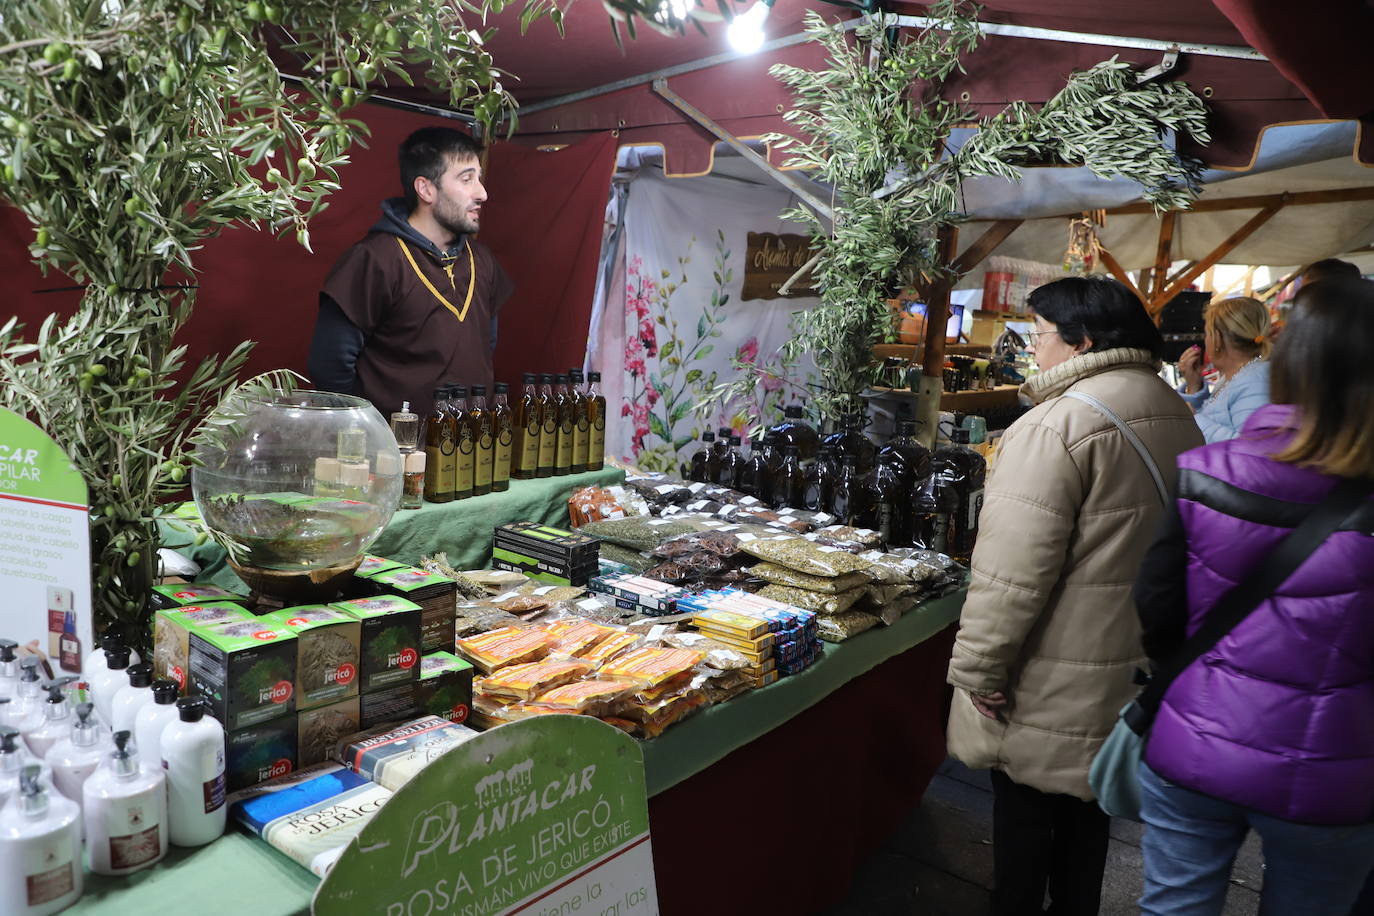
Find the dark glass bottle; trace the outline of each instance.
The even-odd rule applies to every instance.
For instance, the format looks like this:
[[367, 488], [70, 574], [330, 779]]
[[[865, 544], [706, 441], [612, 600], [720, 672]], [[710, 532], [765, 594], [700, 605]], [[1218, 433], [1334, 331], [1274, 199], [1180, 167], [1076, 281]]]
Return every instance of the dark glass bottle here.
[[775, 508], [801, 508], [804, 477], [800, 462], [799, 448], [795, 445], [788, 445], [783, 447], [783, 464], [773, 476], [771, 488], [771, 505]]
[[559, 374], [555, 378], [554, 394], [557, 414], [556, 443], [554, 470], [555, 476], [571, 474], [574, 443], [575, 421], [575, 403], [568, 387], [568, 375]]
[[468, 415], [475, 447], [474, 462], [473, 495], [486, 495], [492, 491], [495, 465], [495, 440], [494, 419], [486, 403], [486, 386], [473, 386]]
[[554, 471], [558, 433], [558, 411], [557, 402], [553, 389], [554, 376], [550, 374], [540, 374], [539, 412], [541, 424], [538, 467], [536, 477], [551, 477]]
[[493, 425], [494, 445], [493, 479], [492, 490], [498, 492], [508, 490], [510, 483], [514, 436], [514, 418], [508, 402], [508, 383], [498, 382], [494, 386], [493, 403], [491, 412]]
[[751, 454], [741, 467], [737, 488], [746, 494], [765, 501], [769, 499], [771, 478], [765, 455], [765, 448], [762, 436], [751, 439]]
[[819, 451], [820, 437], [815, 428], [805, 422], [803, 410], [799, 405], [791, 405], [784, 409], [784, 421], [768, 430], [765, 436], [765, 444], [772, 447], [776, 456], [770, 456], [770, 467], [780, 467], [787, 445], [797, 446], [800, 460], [809, 462], [815, 458]]
[[878, 532], [883, 544], [887, 546], [900, 546], [905, 540], [908, 527], [906, 520], [910, 491], [905, 482], [905, 472], [899, 461], [894, 458], [879, 460], [863, 481], [863, 507], [858, 516], [861, 526]]
[[581, 369], [571, 369], [569, 373], [570, 384], [568, 389], [573, 407], [573, 444], [571, 468], [573, 473], [584, 473], [588, 468], [591, 435], [589, 405], [584, 386], [584, 377]]
[[530, 479], [535, 477], [538, 470], [541, 426], [540, 404], [536, 373], [524, 373], [522, 377], [523, 393], [515, 412], [515, 441], [512, 474], [516, 479]]
[[470, 497], [474, 494], [477, 454], [477, 432], [474, 427], [467, 409], [467, 387], [460, 385], [449, 388], [449, 412], [453, 418], [456, 431], [456, 481], [454, 499], [462, 499]]
[[857, 525], [864, 506], [862, 481], [857, 472], [856, 459], [854, 455], [842, 455], [840, 459], [840, 468], [835, 482], [829, 510], [839, 525]]
[[817, 459], [805, 472], [802, 501], [803, 507], [812, 511], [827, 511], [832, 499], [835, 480], [837, 475], [837, 467], [832, 450], [827, 446], [821, 446]]
[[746, 460], [740, 452], [741, 437], [731, 435], [728, 440], [729, 448], [725, 457], [725, 463], [721, 470], [719, 478], [721, 485], [737, 490]]
[[914, 493], [911, 502], [912, 546], [944, 553], [947, 549], [950, 520], [957, 508], [952, 490], [941, 485], [937, 475], [933, 473], [924, 479]]
[[441, 504], [453, 500], [456, 480], [456, 430], [447, 408], [448, 388], [433, 389], [434, 406], [426, 421], [425, 436], [426, 467], [424, 489], [424, 500]]
[[916, 422], [908, 420], [898, 422], [897, 434], [877, 452], [877, 461], [895, 461], [900, 462], [905, 479], [909, 485], [924, 479], [931, 472], [931, 455], [928, 449], [915, 438]]
[[588, 470], [601, 470], [605, 463], [605, 438], [607, 421], [606, 410], [606, 399], [601, 390], [601, 372], [589, 372], [588, 377], [588, 386], [587, 391], [590, 433]]
[[970, 560], [978, 533], [978, 517], [981, 510], [986, 473], [986, 461], [979, 453], [967, 447], [970, 437], [969, 429], [957, 428], [952, 433], [952, 444], [936, 450], [933, 457], [933, 465], [942, 485], [952, 493], [955, 507], [948, 539], [948, 554], [966, 564]]
[[851, 454], [856, 460], [856, 469], [860, 475], [866, 475], [873, 467], [876, 459], [877, 447], [862, 431], [864, 421], [861, 415], [847, 415], [841, 418], [838, 429], [824, 438], [824, 442], [831, 446], [836, 456], [841, 458]]
[[732, 432], [730, 427], [721, 427], [717, 432], [715, 441], [712, 448], [713, 469], [712, 482], [724, 486], [733, 486], [726, 478]]
[[691, 456], [687, 478], [695, 482], [709, 483], [714, 481], [714, 471], [713, 456], [715, 437], [714, 433], [707, 431], [702, 433], [701, 438], [702, 446]]

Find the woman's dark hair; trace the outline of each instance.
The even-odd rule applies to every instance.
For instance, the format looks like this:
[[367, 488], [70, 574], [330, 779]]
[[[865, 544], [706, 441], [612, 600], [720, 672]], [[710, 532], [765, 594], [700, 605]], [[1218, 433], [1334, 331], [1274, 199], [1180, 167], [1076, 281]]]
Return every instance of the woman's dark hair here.
[[1027, 298], [1030, 310], [1056, 325], [1060, 338], [1071, 347], [1077, 347], [1086, 338], [1091, 340], [1090, 352], [1122, 348], [1145, 350], [1157, 359], [1162, 356], [1164, 343], [1160, 332], [1135, 294], [1122, 284], [1112, 279], [1095, 277], [1069, 277], [1037, 287]]
[[1274, 403], [1293, 405], [1297, 410], [1298, 432], [1276, 460], [1311, 466], [1329, 474], [1344, 477], [1374, 477], [1374, 283], [1362, 280], [1323, 280], [1301, 289], [1271, 359], [1271, 397]]
[[402, 143], [398, 151], [398, 163], [403, 194], [409, 207], [413, 212], [418, 202], [414, 186], [415, 178], [424, 177], [437, 184], [444, 172], [453, 162], [479, 159], [483, 149], [482, 145], [465, 133], [451, 128], [434, 126], [422, 128], [409, 135]]

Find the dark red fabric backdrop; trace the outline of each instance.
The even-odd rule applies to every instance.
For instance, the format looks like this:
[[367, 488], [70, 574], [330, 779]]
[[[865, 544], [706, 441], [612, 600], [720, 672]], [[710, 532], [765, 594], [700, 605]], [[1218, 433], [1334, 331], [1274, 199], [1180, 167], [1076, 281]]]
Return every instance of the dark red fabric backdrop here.
[[[605, 207], [616, 154], [615, 139], [606, 134], [560, 151], [542, 152], [512, 143], [496, 143], [490, 154], [482, 236], [516, 284], [516, 293], [503, 309], [496, 378], [517, 381], [516, 373], [527, 368], [580, 366], [584, 356]], [[311, 226], [313, 255], [291, 240], [237, 227], [210, 241], [195, 256], [200, 288], [194, 315], [183, 335], [193, 361], [206, 354], [227, 351], [244, 338], [258, 341], [247, 372], [286, 367], [304, 373], [321, 281], [339, 255], [366, 232], [378, 216], [380, 200], [400, 193], [394, 152], [402, 139], [418, 127], [454, 122], [367, 104], [355, 111], [373, 129], [366, 148], [355, 149], [352, 163], [341, 171], [342, 188]], [[71, 312], [79, 297], [76, 291], [42, 294], [37, 291], [66, 286], [72, 281], [56, 273], [42, 278], [26, 250], [33, 233], [22, 213], [0, 206], [0, 319], [15, 313], [33, 330], [50, 311]]]

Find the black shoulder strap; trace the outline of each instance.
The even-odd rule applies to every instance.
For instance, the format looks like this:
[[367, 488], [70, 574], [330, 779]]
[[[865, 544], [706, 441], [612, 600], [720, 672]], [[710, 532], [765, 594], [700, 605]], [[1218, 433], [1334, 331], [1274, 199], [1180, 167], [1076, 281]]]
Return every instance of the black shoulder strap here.
[[[1145, 715], [1152, 721], [1168, 688], [1176, 677], [1207, 652], [1295, 572], [1342, 523], [1361, 509], [1374, 487], [1374, 481], [1347, 479], [1341, 480], [1333, 489], [1274, 550], [1261, 561], [1255, 573], [1225, 594], [1210, 611], [1202, 625], [1185, 643], [1170, 661], [1162, 665], [1153, 675], [1137, 699], [1133, 717]], [[1136, 725], [1148, 727], [1148, 721], [1130, 723], [1139, 733], [1144, 731]]]

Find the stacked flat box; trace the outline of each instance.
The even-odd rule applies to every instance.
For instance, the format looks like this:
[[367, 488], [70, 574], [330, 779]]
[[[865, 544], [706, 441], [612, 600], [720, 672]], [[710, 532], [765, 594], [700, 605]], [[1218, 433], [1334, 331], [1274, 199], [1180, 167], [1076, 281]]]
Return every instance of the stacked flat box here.
[[519, 522], [495, 528], [493, 542], [493, 568], [517, 571], [541, 581], [564, 585], [584, 585], [599, 572], [599, 543], [597, 539], [566, 530], [531, 522]]
[[686, 597], [678, 602], [679, 611], [694, 611], [693, 624], [703, 633], [745, 654], [753, 661], [769, 660], [772, 664], [767, 669], [757, 665], [750, 672], [756, 676], [756, 686], [764, 686], [780, 677], [799, 673], [815, 662], [823, 651], [815, 614], [736, 589], [723, 589]]

